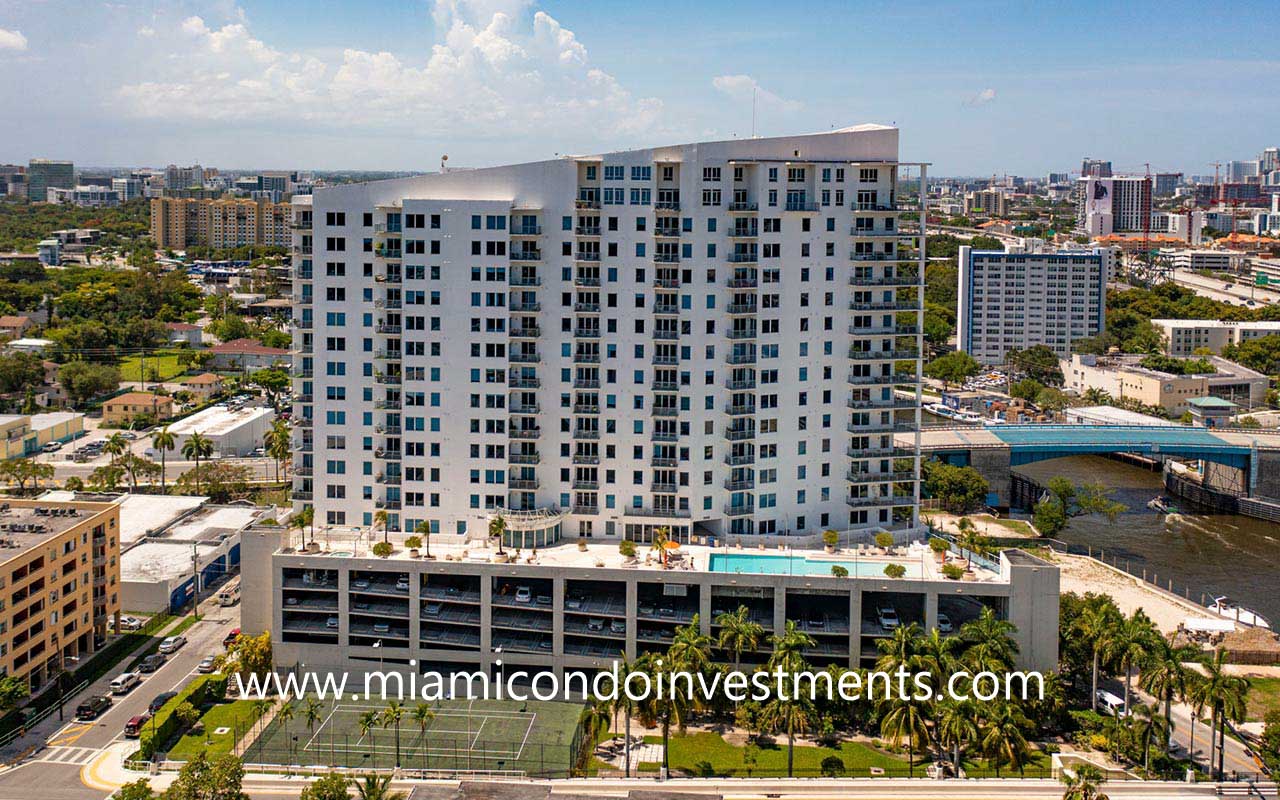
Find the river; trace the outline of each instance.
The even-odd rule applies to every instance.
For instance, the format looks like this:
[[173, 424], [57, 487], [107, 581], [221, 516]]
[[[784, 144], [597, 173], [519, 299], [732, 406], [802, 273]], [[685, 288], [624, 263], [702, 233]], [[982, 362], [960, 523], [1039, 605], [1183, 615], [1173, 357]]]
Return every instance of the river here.
[[1280, 581], [1276, 560], [1280, 553], [1280, 525], [1237, 515], [1207, 514], [1193, 509], [1175, 499], [1182, 513], [1170, 520], [1146, 507], [1148, 501], [1162, 492], [1161, 474], [1100, 456], [1078, 456], [1034, 463], [1015, 470], [1042, 485], [1055, 476], [1064, 476], [1077, 483], [1099, 482], [1115, 490], [1112, 497], [1129, 508], [1112, 523], [1101, 517], [1077, 517], [1058, 538], [1069, 543], [1104, 549], [1109, 562], [1113, 556], [1128, 562], [1128, 569], [1140, 575], [1144, 569], [1166, 587], [1170, 578], [1179, 595], [1189, 588], [1192, 600], [1226, 594], [1269, 619], [1275, 625], [1280, 623]]

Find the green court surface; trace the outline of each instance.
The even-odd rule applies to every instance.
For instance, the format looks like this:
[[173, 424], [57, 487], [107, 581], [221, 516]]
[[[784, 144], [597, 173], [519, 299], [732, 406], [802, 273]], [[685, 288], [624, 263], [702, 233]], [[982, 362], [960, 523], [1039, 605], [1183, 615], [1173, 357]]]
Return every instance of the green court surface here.
[[[406, 704], [399, 726], [399, 767], [409, 771], [522, 775], [534, 777], [566, 777], [572, 772], [582, 745], [579, 724], [582, 706], [574, 702], [480, 700], [439, 700], [429, 703], [434, 715], [423, 727], [413, 719], [414, 704]], [[293, 719], [282, 720], [278, 713], [244, 753], [245, 763], [311, 766], [323, 765], [363, 769], [394, 769], [397, 765], [396, 726], [384, 726], [380, 718], [366, 731], [361, 720], [370, 712], [380, 715], [388, 706], [383, 702], [325, 701], [320, 718], [310, 725], [306, 724], [304, 700], [293, 700]]]

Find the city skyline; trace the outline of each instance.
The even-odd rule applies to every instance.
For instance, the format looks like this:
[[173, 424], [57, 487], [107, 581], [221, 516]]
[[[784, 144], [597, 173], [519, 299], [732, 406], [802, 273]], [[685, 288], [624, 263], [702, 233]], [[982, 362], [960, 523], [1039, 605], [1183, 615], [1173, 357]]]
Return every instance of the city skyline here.
[[[480, 166], [554, 158], [556, 154], [744, 137], [752, 133], [752, 93], [758, 135], [796, 135], [867, 121], [902, 127], [904, 158], [931, 157], [936, 175], [1040, 174], [1073, 169], [1084, 155], [1110, 159], [1120, 172], [1159, 171], [1212, 174], [1211, 161], [1251, 157], [1268, 145], [1279, 113], [1253, 102], [1280, 83], [1280, 65], [1250, 38], [1250, 3], [1209, 31], [1190, 23], [1190, 4], [1106, 9], [1107, 24], [1069, 38], [1062, 33], [1104, 12], [1087, 3], [1069, 11], [988, 6], [985, 13], [919, 4], [889, 10], [828, 6], [770, 21], [768, 36], [743, 24], [760, 16], [753, 5], [707, 4], [678, 10], [690, 25], [666, 26], [676, 11], [661, 6], [437, 0], [375, 7], [324, 3], [321, 13], [302, 15], [280, 3], [104, 4], [68, 12], [57, 3], [0, 6], [0, 67], [12, 76], [1, 96], [29, 110], [0, 145], [0, 161], [50, 157], [103, 166], [201, 162], [233, 169], [278, 165], [319, 170], [433, 170], [447, 152], [451, 166]], [[1237, 120], [1208, 139], [1183, 110], [1194, 108]], [[877, 35], [860, 42], [856, 32], [868, 19]], [[79, 74], [75, 95], [67, 93], [65, 75]], [[1056, 99], [1046, 119], [1043, 100]]]

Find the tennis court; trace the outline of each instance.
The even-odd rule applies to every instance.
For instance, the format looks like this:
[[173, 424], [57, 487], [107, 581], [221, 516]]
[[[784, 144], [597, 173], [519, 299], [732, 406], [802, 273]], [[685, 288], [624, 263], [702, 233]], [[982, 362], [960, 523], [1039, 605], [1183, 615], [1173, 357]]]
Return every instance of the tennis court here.
[[458, 773], [478, 772], [550, 777], [568, 776], [575, 765], [581, 743], [579, 725], [582, 706], [572, 702], [480, 700], [441, 700], [426, 704], [433, 714], [423, 722], [414, 717], [416, 704], [406, 704], [398, 727], [385, 719], [386, 702], [325, 701], [318, 718], [308, 725], [305, 700], [292, 701], [293, 717], [285, 720], [278, 713], [243, 755], [247, 763], [323, 765], [363, 769], [395, 769]]

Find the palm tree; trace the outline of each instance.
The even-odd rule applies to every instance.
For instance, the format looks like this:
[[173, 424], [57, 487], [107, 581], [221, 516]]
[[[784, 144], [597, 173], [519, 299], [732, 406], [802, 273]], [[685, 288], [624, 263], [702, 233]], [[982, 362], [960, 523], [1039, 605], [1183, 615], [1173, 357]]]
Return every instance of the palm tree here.
[[764, 635], [764, 627], [750, 619], [750, 610], [744, 605], [740, 605], [735, 611], [720, 613], [714, 621], [721, 627], [716, 645], [733, 656], [734, 671], [739, 671], [742, 652], [751, 651], [758, 647]]
[[291, 448], [290, 433], [288, 423], [281, 419], [277, 419], [272, 425], [271, 429], [264, 436], [265, 453], [275, 461], [275, 480], [279, 483], [281, 465], [291, 455]]
[[806, 663], [803, 653], [804, 649], [814, 647], [816, 643], [810, 635], [800, 630], [794, 620], [786, 620], [783, 634], [770, 636], [772, 651], [767, 665], [770, 672], [774, 672], [779, 669], [788, 674], [795, 674], [804, 670]]
[[394, 727], [395, 755], [395, 767], [399, 768], [401, 764], [400, 739], [400, 724], [406, 712], [404, 705], [400, 701], [391, 700], [380, 714], [380, 721], [383, 728]]
[[1099, 669], [1102, 653], [1110, 647], [1110, 642], [1121, 619], [1117, 609], [1110, 597], [1100, 596], [1091, 599], [1074, 623], [1075, 631], [1085, 640], [1090, 641], [1092, 652], [1092, 710], [1097, 712], [1097, 698]]
[[1013, 636], [1017, 628], [1013, 624], [996, 616], [995, 612], [989, 607], [984, 607], [978, 618], [961, 625], [960, 636], [967, 644], [965, 658], [971, 666], [981, 670], [996, 671], [1006, 671], [1013, 667], [1019, 648]]
[[[661, 722], [663, 745], [663, 770], [669, 770], [669, 736], [671, 724], [675, 723], [679, 730], [683, 730], [686, 724], [688, 715], [694, 710], [693, 699], [687, 693], [678, 691], [665, 693], [651, 692], [637, 707], [641, 721], [649, 728]], [[659, 657], [647, 652], [635, 664], [634, 671], [643, 672], [650, 677], [649, 685], [655, 684], [666, 676], [668, 670], [658, 664]]]
[[[1208, 706], [1211, 710], [1211, 770], [1214, 749], [1217, 748], [1217, 777], [1219, 781], [1223, 780], [1225, 755], [1225, 731], [1228, 722], [1241, 722], [1244, 718], [1247, 706], [1246, 702], [1251, 682], [1246, 678], [1227, 674], [1225, 670], [1226, 651], [1218, 647], [1212, 659], [1205, 663], [1203, 677], [1196, 685], [1195, 700], [1201, 707]], [[1217, 742], [1212, 741], [1216, 729]]]
[[321, 713], [323, 706], [321, 702], [315, 698], [308, 698], [305, 703], [303, 710], [303, 717], [309, 733], [314, 733], [314, 725], [321, 720]]
[[1150, 778], [1150, 753], [1153, 740], [1161, 742], [1167, 741], [1171, 730], [1171, 724], [1167, 717], [1161, 714], [1154, 704], [1137, 703], [1134, 708], [1130, 710], [1130, 720], [1133, 724], [1136, 738], [1141, 741], [1144, 758], [1144, 773]]
[[420, 732], [420, 739], [423, 740], [423, 745], [425, 748], [425, 733], [428, 726], [435, 719], [435, 714], [428, 703], [424, 702], [416, 704], [411, 714], [412, 719], [419, 728]]
[[672, 643], [668, 650], [668, 671], [683, 671], [692, 674], [704, 672], [711, 667], [711, 638], [701, 632], [699, 615], [695, 613], [690, 623], [677, 629]]
[[910, 697], [902, 697], [894, 694], [880, 702], [882, 713], [880, 721], [880, 735], [889, 740], [895, 748], [905, 740], [909, 750], [909, 766], [914, 766], [914, 755], [917, 744], [927, 742], [929, 733], [925, 709], [922, 704]]
[[1131, 616], [1120, 621], [1112, 633], [1104, 652], [1107, 660], [1119, 666], [1125, 672], [1124, 699], [1125, 708], [1129, 708], [1133, 672], [1135, 667], [1146, 660], [1155, 638], [1159, 636], [1158, 631], [1142, 609], [1138, 609]]
[[292, 515], [289, 519], [289, 528], [298, 528], [304, 549], [306, 545], [306, 531], [309, 526], [313, 525], [315, 512], [313, 506], [307, 505]]
[[372, 732], [379, 726], [380, 722], [378, 712], [370, 710], [361, 714], [358, 719], [358, 726], [362, 738], [366, 736], [371, 736]]
[[1090, 405], [1109, 405], [1113, 398], [1107, 391], [1096, 387], [1091, 387], [1086, 390], [1082, 396], [1086, 403]]
[[916, 657], [922, 635], [922, 630], [919, 624], [913, 622], [898, 626], [890, 637], [876, 639], [875, 643], [880, 654], [875, 665], [878, 672], [894, 673], [901, 667], [914, 672], [916, 668]]
[[1027, 743], [1023, 731], [1029, 727], [1030, 723], [1018, 706], [1008, 701], [1001, 701], [987, 705], [986, 716], [981, 731], [981, 745], [984, 751], [994, 763], [998, 778], [1001, 765], [1007, 764], [1015, 768], [1021, 768], [1027, 758]]
[[1067, 787], [1063, 795], [1063, 800], [1109, 800], [1109, 796], [1100, 791], [1100, 786], [1108, 780], [1101, 770], [1091, 764], [1083, 763], [1075, 767], [1070, 771], [1064, 771], [1060, 779]]
[[388, 542], [388, 536], [387, 531], [388, 515], [385, 509], [378, 509], [373, 516], [373, 524], [375, 532], [380, 524], [383, 530], [383, 542]]
[[287, 701], [276, 711], [276, 718], [281, 721], [285, 736], [287, 742], [289, 738], [289, 722], [293, 719], [296, 714], [297, 708], [291, 703]]
[[200, 493], [200, 475], [199, 471], [201, 459], [211, 458], [213, 451], [213, 446], [211, 441], [198, 432], [194, 432], [188, 438], [182, 448], [181, 452], [184, 457], [195, 462], [195, 482], [196, 494]]
[[507, 520], [500, 514], [489, 521], [489, 539], [498, 539], [498, 555], [502, 556], [507, 554], [502, 551], [502, 540], [507, 531]]
[[669, 529], [665, 526], [660, 526], [654, 530], [650, 547], [651, 550], [658, 551], [660, 556], [662, 565], [665, 567], [667, 562], [667, 550], [666, 546], [669, 540]]
[[357, 800], [404, 800], [405, 796], [404, 792], [394, 792], [390, 791], [391, 775], [384, 775], [368, 774], [355, 783], [357, 794]]
[[[631, 722], [633, 713], [637, 710], [637, 702], [630, 698], [625, 691], [619, 691], [613, 702], [613, 713], [620, 711], [624, 714], [625, 725], [624, 730], [624, 777], [630, 777], [631, 757]], [[628, 676], [635, 670], [635, 666], [622, 653], [618, 662], [618, 679], [621, 686], [625, 686]]]
[[612, 714], [611, 700], [599, 700], [584, 706], [580, 716], [579, 723], [592, 747], [611, 728]]
[[1187, 690], [1187, 671], [1183, 664], [1184, 653], [1178, 648], [1174, 648], [1164, 636], [1155, 636], [1152, 642], [1152, 651], [1148, 659], [1142, 666], [1138, 684], [1145, 690], [1163, 701], [1163, 716], [1168, 723], [1168, 728], [1163, 743], [1166, 754], [1171, 751], [1171, 736], [1173, 725], [1171, 714], [1171, 704], [1176, 695], [1185, 697]]
[[977, 708], [972, 701], [948, 699], [938, 704], [938, 712], [936, 722], [936, 732], [941, 745], [952, 748], [952, 763], [958, 777], [960, 773], [962, 749], [977, 741], [979, 737]]
[[430, 548], [430, 526], [428, 522], [424, 520], [418, 522], [415, 527], [414, 532], [419, 535], [425, 546], [425, 558], [431, 559]]
[[116, 463], [119, 457], [129, 450], [129, 441], [123, 437], [121, 433], [117, 432], [112, 434], [106, 441], [103, 448], [106, 453], [112, 456], [112, 463]]
[[802, 694], [786, 699], [775, 697], [764, 706], [763, 713], [765, 722], [770, 728], [788, 734], [788, 754], [787, 761], [788, 777], [793, 777], [794, 751], [794, 738], [796, 734], [806, 732], [812, 725], [816, 717], [816, 712], [811, 698]]
[[166, 474], [167, 452], [176, 449], [176, 437], [167, 427], [157, 428], [151, 435], [151, 446], [160, 453], [161, 461], [161, 472], [162, 494], [167, 494], [166, 481]]

